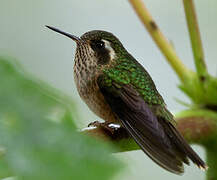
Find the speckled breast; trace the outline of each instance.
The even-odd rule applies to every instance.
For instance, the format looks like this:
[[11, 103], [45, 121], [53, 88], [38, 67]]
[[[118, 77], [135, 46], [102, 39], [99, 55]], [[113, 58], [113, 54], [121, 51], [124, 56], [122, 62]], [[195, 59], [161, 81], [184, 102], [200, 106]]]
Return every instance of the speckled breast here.
[[74, 68], [74, 79], [80, 96], [92, 111], [98, 116], [108, 122], [117, 122], [117, 121], [114, 114], [102, 95], [96, 82], [96, 78], [90, 76], [92, 75], [89, 75], [88, 77], [88, 73], [82, 73], [77, 70], [79, 69]]

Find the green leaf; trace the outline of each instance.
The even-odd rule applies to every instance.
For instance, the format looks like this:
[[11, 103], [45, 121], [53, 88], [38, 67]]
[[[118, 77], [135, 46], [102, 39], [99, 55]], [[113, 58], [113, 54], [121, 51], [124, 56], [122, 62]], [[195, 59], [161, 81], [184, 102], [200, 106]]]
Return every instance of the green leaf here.
[[208, 75], [202, 80], [194, 73], [192, 73], [189, 79], [184, 83], [178, 86], [187, 96], [189, 96], [194, 104], [200, 107], [207, 106], [211, 106], [216, 107], [217, 105], [217, 78], [210, 75]]
[[95, 140], [80, 134], [76, 129], [74, 121], [76, 114], [73, 104], [69, 98], [43, 82], [37, 80], [26, 73], [22, 69], [16, 62], [7, 60], [0, 58], [0, 145], [3, 149], [0, 155], [0, 178], [8, 176], [15, 176], [19, 179], [26, 180], [58, 180], [62, 179], [67, 180], [87, 180], [105, 180], [110, 179], [121, 167], [121, 163], [110, 154], [107, 146]]

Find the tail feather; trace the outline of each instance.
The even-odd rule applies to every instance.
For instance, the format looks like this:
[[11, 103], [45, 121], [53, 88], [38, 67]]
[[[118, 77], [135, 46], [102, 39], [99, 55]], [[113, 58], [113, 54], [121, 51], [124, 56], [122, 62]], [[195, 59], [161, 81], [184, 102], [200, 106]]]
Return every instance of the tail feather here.
[[165, 131], [168, 135], [168, 136], [171, 140], [172, 144], [173, 142], [174, 148], [178, 152], [177, 154], [182, 160], [184, 163], [189, 164], [187, 157], [195, 164], [201, 169], [206, 170], [208, 167], [205, 163], [197, 154], [191, 147], [177, 130], [170, 122], [163, 119], [164, 118], [159, 118], [159, 120], [160, 124], [164, 127]]

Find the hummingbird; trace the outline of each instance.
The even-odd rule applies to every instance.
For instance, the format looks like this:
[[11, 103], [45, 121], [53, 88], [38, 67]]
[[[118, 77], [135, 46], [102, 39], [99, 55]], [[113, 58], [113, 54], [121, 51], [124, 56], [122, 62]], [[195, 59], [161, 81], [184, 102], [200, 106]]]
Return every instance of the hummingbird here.
[[74, 79], [79, 95], [87, 105], [94, 113], [105, 121], [104, 123], [95, 123], [102, 126], [114, 123], [120, 124], [135, 141], [146, 154], [156, 163], [163, 168], [175, 174], [182, 174], [184, 171], [183, 164], [189, 164], [189, 159], [201, 169], [205, 170], [208, 167], [205, 163], [196, 153], [185, 140], [176, 128], [176, 123], [173, 116], [168, 110], [162, 97], [157, 90], [155, 85], [151, 77], [141, 64], [127, 51], [117, 37], [109, 32], [99, 30], [95, 30], [84, 33], [80, 38], [50, 26], [46, 26], [50, 29], [61, 34], [66, 36], [75, 41], [77, 45], [74, 62]]

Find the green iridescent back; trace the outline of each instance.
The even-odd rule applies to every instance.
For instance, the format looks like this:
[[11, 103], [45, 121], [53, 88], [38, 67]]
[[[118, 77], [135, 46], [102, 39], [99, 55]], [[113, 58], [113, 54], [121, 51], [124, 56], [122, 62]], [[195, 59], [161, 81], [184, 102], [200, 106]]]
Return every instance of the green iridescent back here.
[[113, 81], [120, 85], [120, 86], [126, 84], [131, 84], [140, 94], [149, 105], [164, 105], [164, 101], [160, 94], [158, 92], [155, 86], [153, 81], [150, 76], [147, 72], [130, 54], [126, 52], [125, 51], [124, 53], [122, 48], [122, 53], [117, 54], [118, 58], [116, 59], [114, 64], [110, 67], [103, 70], [104, 74], [106, 75], [105, 82], [107, 86], [111, 86]]

